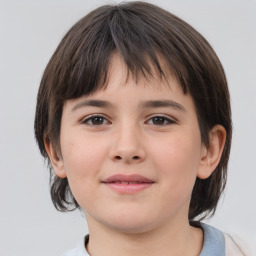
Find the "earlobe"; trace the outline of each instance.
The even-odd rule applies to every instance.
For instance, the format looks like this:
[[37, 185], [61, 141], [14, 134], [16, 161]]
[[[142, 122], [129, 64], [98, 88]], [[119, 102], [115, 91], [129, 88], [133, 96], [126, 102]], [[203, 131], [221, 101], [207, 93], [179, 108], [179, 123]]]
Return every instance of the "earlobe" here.
[[58, 177], [62, 178], [66, 178], [66, 173], [64, 168], [64, 164], [62, 159], [56, 151], [53, 146], [49, 139], [45, 139], [44, 142], [46, 151], [47, 151], [48, 156], [50, 160], [55, 173]]
[[200, 165], [198, 170], [197, 177], [201, 179], [207, 179], [214, 171], [218, 165], [221, 158], [225, 143], [226, 139], [226, 131], [224, 127], [220, 125], [215, 125], [211, 130], [209, 134], [209, 145], [208, 147], [204, 146], [202, 147], [201, 154]]

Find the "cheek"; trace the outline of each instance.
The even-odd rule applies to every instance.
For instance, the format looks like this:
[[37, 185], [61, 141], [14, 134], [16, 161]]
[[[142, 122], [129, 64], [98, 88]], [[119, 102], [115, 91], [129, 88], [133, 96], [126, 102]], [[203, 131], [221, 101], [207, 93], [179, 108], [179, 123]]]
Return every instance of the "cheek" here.
[[151, 154], [154, 155], [157, 162], [163, 166], [163, 171], [170, 172], [167, 170], [176, 170], [180, 172], [185, 171], [189, 171], [187, 172], [193, 171], [193, 167], [197, 166], [199, 162], [200, 158], [200, 150], [201, 146], [200, 141], [200, 137], [196, 135], [187, 136], [183, 134], [177, 135], [167, 137], [160, 142], [159, 141], [155, 142], [156, 143], [151, 142], [151, 150], [152, 148]]
[[80, 136], [77, 133], [75, 137], [71, 135], [69, 138], [62, 139], [63, 143], [61, 146], [63, 150], [62, 153], [64, 161], [64, 166], [66, 171], [68, 175], [82, 175], [94, 172], [97, 165], [101, 162], [105, 155], [106, 147], [102, 141], [103, 140], [97, 140], [93, 139], [88, 136]]
[[200, 139], [197, 135], [193, 136], [187, 136], [183, 134], [180, 136], [176, 135], [165, 140], [161, 144], [161, 148], [157, 147], [157, 145], [152, 145], [152, 149], [154, 149], [154, 153], [152, 152], [155, 168], [159, 170], [160, 178], [165, 186], [165, 190], [169, 190], [171, 195], [177, 198], [190, 195], [193, 188], [196, 177], [200, 159]]
[[63, 149], [62, 154], [64, 162], [64, 166], [69, 183], [73, 194], [78, 201], [81, 195], [88, 193], [95, 182], [98, 178], [99, 171], [102, 164], [106, 156], [107, 147], [100, 141], [93, 139], [89, 137], [85, 138], [85, 136], [79, 136], [79, 133], [74, 136], [69, 136], [69, 138], [64, 138], [61, 145]]

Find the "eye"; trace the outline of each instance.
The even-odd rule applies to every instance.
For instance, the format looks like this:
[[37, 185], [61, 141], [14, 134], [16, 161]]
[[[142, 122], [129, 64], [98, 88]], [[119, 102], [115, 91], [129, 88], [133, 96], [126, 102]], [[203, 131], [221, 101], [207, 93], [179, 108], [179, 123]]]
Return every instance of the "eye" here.
[[175, 123], [175, 121], [169, 118], [162, 116], [155, 116], [151, 118], [146, 122], [149, 124], [159, 126], [163, 126], [173, 124]]
[[86, 118], [81, 122], [84, 124], [85, 124], [93, 126], [98, 126], [110, 123], [104, 116], [98, 115], [92, 115], [94, 116], [90, 116]]

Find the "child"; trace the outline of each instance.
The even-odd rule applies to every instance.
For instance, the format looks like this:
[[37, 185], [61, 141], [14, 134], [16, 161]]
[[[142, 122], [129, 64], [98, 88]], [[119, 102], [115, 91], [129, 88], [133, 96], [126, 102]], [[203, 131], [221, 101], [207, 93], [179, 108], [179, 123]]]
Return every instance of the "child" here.
[[201, 222], [207, 215], [213, 215], [225, 186], [232, 131], [229, 93], [225, 76], [221, 63], [208, 42], [192, 27], [172, 14], [154, 5], [142, 2], [131, 2], [114, 6], [106, 5], [94, 10], [75, 24], [64, 37], [52, 57], [45, 70], [38, 93], [35, 121], [35, 134], [42, 155], [48, 159], [51, 172], [51, 197], [56, 208], [61, 211], [70, 211], [77, 208], [85, 211], [89, 232], [80, 245], [66, 254], [70, 256], [127, 255], [198, 255], [202, 256], [245, 255], [241, 248], [226, 234]]

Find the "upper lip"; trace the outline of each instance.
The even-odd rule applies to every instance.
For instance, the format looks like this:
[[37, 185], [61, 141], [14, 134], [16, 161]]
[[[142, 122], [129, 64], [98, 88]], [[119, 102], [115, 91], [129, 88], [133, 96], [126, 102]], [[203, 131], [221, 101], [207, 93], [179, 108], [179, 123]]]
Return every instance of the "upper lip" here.
[[147, 178], [143, 176], [136, 174], [127, 175], [123, 174], [115, 174], [117, 175], [113, 175], [104, 180], [103, 179], [103, 183], [107, 183], [122, 182], [130, 182], [147, 183], [154, 183], [154, 181]]

